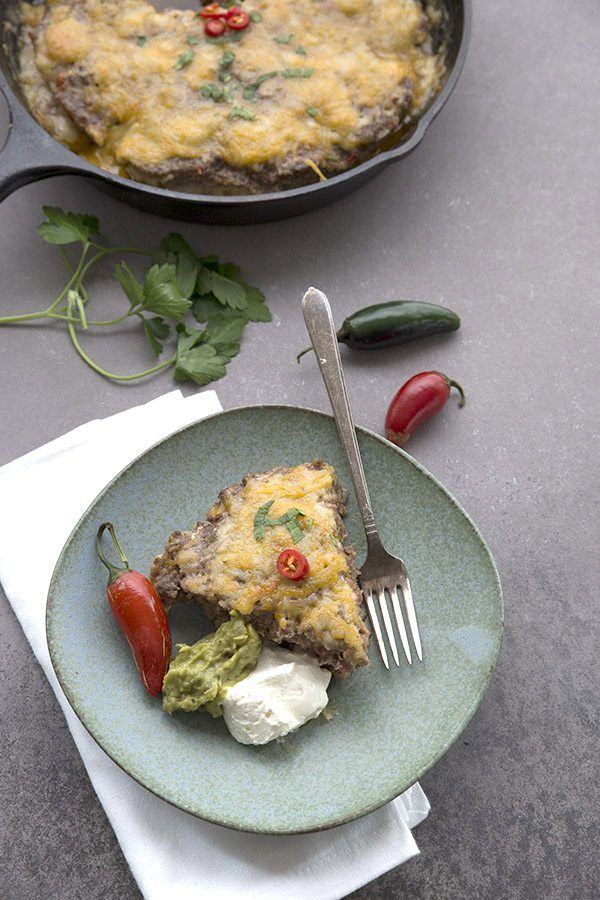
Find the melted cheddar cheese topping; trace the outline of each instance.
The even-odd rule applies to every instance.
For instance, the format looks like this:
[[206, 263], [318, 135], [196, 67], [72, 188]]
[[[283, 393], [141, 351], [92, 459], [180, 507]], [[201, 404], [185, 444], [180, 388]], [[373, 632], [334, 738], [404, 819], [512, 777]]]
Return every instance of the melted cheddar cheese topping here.
[[[227, 31], [225, 42], [204, 36], [203, 20], [192, 10], [157, 11], [145, 0], [48, 0], [41, 5], [22, 4], [25, 28], [38, 25], [31, 47], [22, 54], [22, 84], [26, 98], [44, 125], [68, 141], [69, 130], [56, 124], [56, 116], [43, 113], [42, 93], [49, 90], [56, 98], [62, 78], [74, 75], [79, 81], [77, 103], [85, 105], [87, 141], [71, 136], [70, 144], [102, 167], [125, 172], [128, 165], [150, 169], [173, 160], [216, 160], [236, 169], [273, 165], [300, 155], [327, 163], [328, 154], [349, 154], [382, 137], [381, 126], [398, 127], [398, 107], [406, 118], [418, 116], [439, 86], [443, 67], [442, 54], [433, 52], [429, 35], [435, 13], [416, 0], [257, 0], [247, 0], [242, 6], [257, 19], [243, 32]], [[408, 106], [403, 109], [401, 95], [409, 83]], [[375, 128], [376, 110], [388, 112]], [[222, 63], [227, 51], [236, 54], [232, 63]]]
[[[323, 641], [342, 641], [360, 654], [364, 652], [360, 635], [361, 619], [356, 585], [341, 540], [339, 520], [336, 516], [333, 469], [329, 466], [318, 468], [303, 465], [271, 474], [266, 479], [252, 478], [237, 492], [227, 493], [210, 511], [209, 518], [219, 517], [215, 542], [211, 547], [210, 572], [182, 579], [182, 588], [191, 593], [214, 594], [231, 599], [231, 607], [245, 617], [258, 609], [271, 612], [280, 627], [290, 626], [294, 631], [313, 630]], [[258, 542], [254, 535], [254, 521], [258, 508], [274, 500], [267, 516], [276, 518], [296, 506], [305, 516], [299, 521], [305, 535], [296, 546], [309, 560], [309, 574], [301, 581], [290, 581], [278, 573], [276, 563], [281, 550], [295, 546], [285, 526], [266, 527], [264, 540]], [[196, 551], [191, 547], [178, 553], [177, 562], [183, 568], [193, 565]]]

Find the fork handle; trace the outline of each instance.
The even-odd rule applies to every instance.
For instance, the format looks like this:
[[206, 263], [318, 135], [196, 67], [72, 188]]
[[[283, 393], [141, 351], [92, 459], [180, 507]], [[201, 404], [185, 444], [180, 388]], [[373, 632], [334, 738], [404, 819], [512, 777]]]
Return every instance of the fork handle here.
[[347, 456], [353, 484], [369, 545], [378, 538], [377, 529], [375, 523], [354, 423], [350, 409], [337, 338], [329, 303], [325, 295], [320, 291], [311, 287], [304, 296], [302, 304], [304, 317], [330, 401], [341, 441]]

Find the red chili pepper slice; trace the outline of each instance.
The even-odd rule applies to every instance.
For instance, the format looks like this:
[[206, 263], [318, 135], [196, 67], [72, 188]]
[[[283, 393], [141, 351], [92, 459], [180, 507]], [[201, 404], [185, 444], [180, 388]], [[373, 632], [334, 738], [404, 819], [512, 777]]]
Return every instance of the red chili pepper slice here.
[[[171, 637], [169, 625], [163, 605], [153, 585], [146, 576], [130, 569], [111, 523], [103, 523], [97, 531], [96, 546], [99, 557], [109, 572], [107, 596], [114, 618], [125, 636], [131, 649], [144, 686], [150, 695], [154, 697], [161, 691], [164, 677], [169, 666], [171, 651]], [[122, 562], [122, 566], [115, 566], [107, 561], [101, 549], [101, 539], [105, 530], [109, 530]]]
[[460, 394], [459, 407], [463, 407], [466, 399], [464, 391], [460, 385], [443, 374], [435, 371], [428, 371], [414, 375], [398, 390], [391, 403], [386, 416], [385, 431], [387, 439], [399, 446], [403, 446], [415, 430], [422, 424], [442, 409], [448, 399], [452, 387], [456, 388]]
[[248, 14], [238, 7], [234, 6], [229, 9], [227, 13], [227, 23], [228, 27], [234, 30], [243, 30], [249, 25], [250, 19]]
[[217, 37], [221, 35], [225, 32], [226, 28], [225, 22], [221, 19], [208, 19], [204, 25], [205, 34], [209, 37]]
[[292, 548], [283, 550], [280, 554], [277, 561], [277, 567], [280, 574], [284, 577], [290, 580], [297, 581], [305, 578], [309, 571], [309, 563], [306, 557], [302, 553]]
[[220, 5], [219, 3], [211, 3], [199, 11], [199, 16], [206, 19], [222, 19], [226, 18], [228, 14], [228, 10]]

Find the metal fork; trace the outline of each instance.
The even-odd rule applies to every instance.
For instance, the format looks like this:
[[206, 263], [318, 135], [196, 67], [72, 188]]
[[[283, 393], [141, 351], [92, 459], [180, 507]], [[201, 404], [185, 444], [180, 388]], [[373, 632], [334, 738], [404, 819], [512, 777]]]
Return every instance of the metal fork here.
[[408, 574], [404, 562], [386, 551], [379, 536], [375, 523], [355, 428], [350, 409], [337, 340], [329, 303], [325, 295], [315, 288], [310, 288], [304, 296], [302, 305], [305, 320], [332, 407], [340, 438], [348, 459], [351, 476], [366, 534], [368, 555], [361, 569], [360, 584], [384, 665], [389, 669], [388, 655], [375, 604], [376, 596], [391, 650], [396, 666], [401, 665], [386, 594], [389, 593], [399, 635], [408, 663], [412, 664], [412, 655], [399, 597], [400, 592], [417, 656], [422, 661], [422, 648]]

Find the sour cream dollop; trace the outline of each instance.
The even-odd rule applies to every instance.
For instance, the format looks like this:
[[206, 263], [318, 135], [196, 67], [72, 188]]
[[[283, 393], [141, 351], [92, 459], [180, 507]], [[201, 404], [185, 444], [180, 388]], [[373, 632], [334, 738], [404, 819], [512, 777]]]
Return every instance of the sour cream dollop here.
[[320, 667], [314, 658], [301, 652], [293, 652], [275, 645], [265, 645], [261, 651], [256, 667], [253, 672], [228, 690], [222, 705], [225, 722], [232, 736], [240, 743], [261, 745], [285, 735], [318, 716], [328, 703], [327, 688], [331, 678], [331, 673]]

